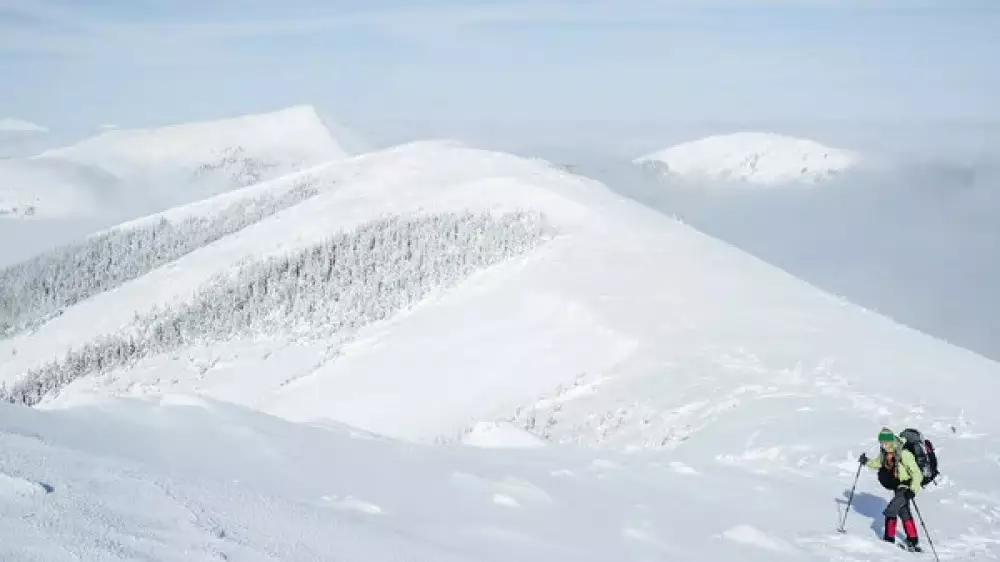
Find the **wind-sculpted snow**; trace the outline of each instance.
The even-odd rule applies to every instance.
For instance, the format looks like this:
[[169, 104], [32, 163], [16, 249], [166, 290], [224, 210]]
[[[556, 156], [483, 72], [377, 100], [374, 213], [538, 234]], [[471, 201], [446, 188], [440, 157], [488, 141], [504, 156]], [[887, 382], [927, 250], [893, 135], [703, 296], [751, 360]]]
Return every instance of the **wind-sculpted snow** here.
[[311, 184], [303, 182], [282, 193], [266, 193], [251, 199], [238, 200], [217, 214], [209, 216], [191, 216], [176, 222], [162, 218], [135, 228], [114, 229], [97, 235], [77, 244], [66, 246], [0, 270], [0, 338], [8, 337], [18, 332], [36, 327], [61, 310], [96, 294], [107, 291], [191, 252], [311, 197], [318, 192]]
[[509, 213], [495, 217], [489, 214], [448, 213], [409, 220], [397, 217], [375, 221], [299, 253], [244, 265], [236, 273], [219, 275], [197, 293], [192, 301], [177, 308], [160, 308], [138, 319], [127, 333], [107, 335], [71, 352], [63, 359], [34, 370], [15, 383], [6, 398], [11, 402], [34, 405], [48, 394], [79, 378], [123, 367], [142, 358], [201, 343], [223, 342], [242, 335], [270, 335], [295, 334], [301, 338], [343, 338], [361, 327], [386, 318], [421, 299], [431, 291], [454, 283], [483, 268], [523, 253], [543, 241], [548, 228], [539, 214]]

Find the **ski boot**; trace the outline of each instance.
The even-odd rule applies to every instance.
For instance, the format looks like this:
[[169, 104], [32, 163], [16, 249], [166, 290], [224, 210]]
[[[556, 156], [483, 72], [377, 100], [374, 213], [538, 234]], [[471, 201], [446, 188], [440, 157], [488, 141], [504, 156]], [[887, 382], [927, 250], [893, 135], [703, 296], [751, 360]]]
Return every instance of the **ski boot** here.
[[899, 544], [900, 548], [901, 548], [909, 552], [913, 552], [918, 553], [922, 552], [922, 548], [918, 544], [918, 540], [915, 538], [907, 538], [905, 541]]

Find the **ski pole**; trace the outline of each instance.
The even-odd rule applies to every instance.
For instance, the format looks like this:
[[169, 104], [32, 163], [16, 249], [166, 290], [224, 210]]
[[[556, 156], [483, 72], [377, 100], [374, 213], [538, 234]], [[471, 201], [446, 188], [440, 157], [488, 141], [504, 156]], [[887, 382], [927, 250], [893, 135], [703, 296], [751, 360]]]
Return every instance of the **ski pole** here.
[[918, 517], [919, 518], [926, 537], [930, 546], [935, 559], [938, 562], [940, 562], [937, 552], [926, 525], [924, 519], [921, 514], [919, 508], [916, 503], [914, 498], [910, 501], [913, 505]]
[[846, 532], [845, 526], [848, 513], [849, 513], [855, 491], [863, 465], [860, 461], [859, 464], [855, 479], [849, 496], [849, 500], [846, 507], [840, 527], [838, 531], [842, 533]]

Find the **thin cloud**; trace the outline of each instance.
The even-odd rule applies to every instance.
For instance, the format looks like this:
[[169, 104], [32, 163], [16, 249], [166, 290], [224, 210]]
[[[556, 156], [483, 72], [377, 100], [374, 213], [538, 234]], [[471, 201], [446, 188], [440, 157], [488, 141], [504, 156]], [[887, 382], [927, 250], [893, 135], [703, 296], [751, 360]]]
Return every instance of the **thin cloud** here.
[[[177, 20], [169, 21], [101, 15], [95, 10], [44, 0], [21, 2], [14, 0], [0, 0], [0, 22], [3, 14], [14, 15], [21, 24], [6, 24], [3, 45], [10, 48], [66, 51], [71, 41], [96, 40], [116, 45], [123, 43], [198, 40], [230, 40], [293, 37], [299, 34], [357, 27], [375, 28], [408, 39], [432, 39], [434, 33], [453, 33], [467, 27], [504, 24], [599, 24], [616, 25], [634, 23], [650, 24], [675, 22], [693, 13], [729, 8], [781, 8], [796, 7], [838, 9], [923, 8], [939, 9], [931, 0], [867, 2], [859, 0], [678, 0], [670, 0], [654, 4], [636, 0], [624, 0], [614, 3], [592, 2], [509, 3], [502, 6], [469, 4], [456, 5], [408, 4], [378, 9], [346, 10], [341, 6], [320, 3], [310, 4], [320, 12], [310, 17], [283, 17], [284, 4], [273, 11], [246, 16], [241, 4], [233, 3], [231, 12], [215, 19], [199, 11], [201, 4], [189, 3], [190, 10]], [[75, 31], [68, 44], [62, 32]], [[217, 11], [226, 4], [212, 6]]]
[[48, 132], [47, 128], [32, 122], [14, 118], [0, 118], [0, 132]]

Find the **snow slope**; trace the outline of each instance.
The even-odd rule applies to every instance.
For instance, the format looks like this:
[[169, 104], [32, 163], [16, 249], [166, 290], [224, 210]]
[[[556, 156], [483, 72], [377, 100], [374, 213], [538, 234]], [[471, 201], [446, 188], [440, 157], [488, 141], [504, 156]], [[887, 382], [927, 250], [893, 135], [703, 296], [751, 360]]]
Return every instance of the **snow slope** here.
[[[875, 537], [885, 494], [868, 471], [859, 483], [846, 522], [847, 534], [836, 533], [857, 465], [853, 459], [875, 436], [830, 432], [828, 441], [814, 438], [820, 428], [796, 424], [791, 413], [778, 446], [751, 440], [735, 447], [720, 444], [630, 454], [553, 446], [520, 451], [413, 446], [340, 426], [311, 427], [191, 396], [167, 395], [142, 401], [97, 399], [47, 411], [0, 405], [0, 510], [0, 558], [30, 561], [41, 560], [288, 561], [337, 560], [376, 562], [551, 561], [743, 560], [862, 561], [912, 560], [911, 556]], [[997, 458], [983, 458], [984, 446], [996, 451], [996, 440], [943, 434], [938, 440], [949, 465], [946, 481], [917, 499], [942, 560], [995, 559], [999, 556]]]
[[[213, 344], [143, 361], [127, 371], [82, 380], [67, 390], [121, 393], [193, 390], [299, 420], [336, 420], [386, 434], [418, 440], [458, 439], [477, 422], [512, 418], [526, 424], [530, 411], [549, 416], [553, 394], [572, 389], [555, 420], [535, 429], [562, 440], [652, 446], [674, 443], [732, 415], [710, 405], [722, 400], [736, 403], [791, 391], [823, 400], [886, 396], [873, 411], [900, 415], [932, 394], [944, 417], [979, 408], [951, 390], [951, 377], [961, 376], [991, 389], [1000, 385], [998, 365], [893, 323], [820, 292], [739, 251], [609, 192], [605, 187], [536, 162], [439, 143], [418, 143], [333, 164], [316, 172], [322, 193], [126, 284], [75, 305], [36, 331], [0, 343], [0, 377], [9, 383], [28, 370], [100, 336], [125, 329], [135, 317], [156, 307], [184, 301], [216, 274], [230, 270], [243, 260], [281, 254], [387, 214], [421, 214], [460, 209], [540, 210], [559, 228], [559, 236], [523, 258], [488, 270], [396, 318], [367, 327], [339, 348], [289, 337]], [[653, 422], [645, 416], [677, 409], [679, 413]], [[887, 368], [914, 384], [902, 388]], [[978, 414], [993, 415], [988, 404]]]
[[242, 186], [273, 178], [313, 165], [343, 157], [344, 153], [327, 131], [311, 106], [297, 106], [274, 112], [210, 121], [183, 124], [152, 129], [110, 130], [72, 146], [45, 152], [40, 157], [56, 157], [97, 166], [123, 178], [141, 177], [151, 179], [162, 173], [174, 174], [178, 169], [198, 177], [226, 178], [232, 186]]
[[[9, 216], [24, 216], [28, 207], [34, 209], [30, 216], [53, 217], [87, 217], [100, 210], [122, 220], [201, 200], [214, 195], [283, 176], [344, 157], [344, 153], [311, 106], [297, 106], [275, 112], [150, 129], [123, 129], [109, 130], [70, 146], [48, 150], [33, 157], [0, 161], [0, 211]], [[95, 197], [95, 192], [106, 194], [104, 198]]]
[[[319, 194], [127, 283], [72, 306], [34, 332], [0, 342], [0, 379], [9, 384], [25, 371], [103, 335], [119, 331], [154, 306], [183, 302], [216, 274], [230, 271], [244, 260], [284, 254], [388, 215], [424, 216], [452, 210], [535, 211], [548, 217], [558, 234], [527, 254], [477, 273], [396, 316], [364, 327], [339, 344], [282, 334], [206, 343], [140, 361], [129, 368], [77, 380], [32, 412], [4, 407], [2, 432], [27, 436], [7, 438], [3, 469], [18, 513], [41, 513], [35, 519], [7, 518], [0, 544], [64, 547], [87, 559], [185, 556], [189, 559], [231, 559], [574, 560], [892, 560], [910, 556], [877, 541], [885, 493], [866, 471], [842, 535], [834, 532], [862, 450], [872, 453], [879, 427], [920, 427], [938, 445], [945, 477], [917, 499], [943, 559], [1000, 558], [1000, 416], [993, 403], [1000, 390], [1000, 365], [843, 302], [731, 247], [586, 180], [540, 162], [443, 143], [416, 143], [312, 169]], [[299, 424], [196, 399], [193, 409], [106, 403], [107, 394], [157, 399], [188, 392], [250, 407]], [[477, 448], [419, 446], [412, 442], [464, 443]], [[343, 423], [410, 443], [343, 428]], [[43, 456], [60, 462], [30, 464]]]
[[646, 165], [661, 173], [693, 179], [709, 179], [744, 183], [749, 185], [764, 186], [794, 183], [815, 184], [858, 165], [861, 156], [851, 151], [824, 146], [814, 141], [770, 133], [741, 132], [714, 136], [684, 143], [640, 157], [634, 161], [641, 165]]

